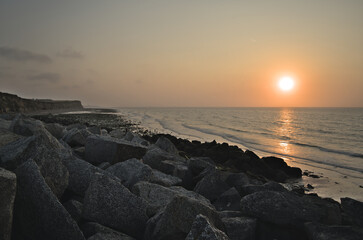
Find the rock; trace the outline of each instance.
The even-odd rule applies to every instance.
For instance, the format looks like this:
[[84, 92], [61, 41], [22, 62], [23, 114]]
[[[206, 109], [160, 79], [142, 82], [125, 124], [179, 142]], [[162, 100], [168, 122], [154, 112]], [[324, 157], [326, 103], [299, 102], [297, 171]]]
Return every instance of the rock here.
[[175, 146], [168, 138], [164, 137], [159, 137], [159, 138], [155, 144], [156, 146], [165, 151], [174, 155], [178, 155], [178, 150]]
[[123, 138], [123, 140], [125, 140], [131, 142], [132, 140], [135, 136], [135, 134], [133, 132], [129, 131], [127, 131]]
[[104, 170], [111, 166], [112, 165], [108, 162], [104, 162], [102, 163], [97, 166], [97, 167]]
[[240, 203], [241, 197], [237, 190], [233, 187], [232, 187], [221, 195], [213, 204], [216, 208], [218, 211], [227, 210], [233, 210], [237, 211], [240, 210]]
[[13, 120], [11, 123], [10, 128], [11, 131], [19, 135], [26, 136], [31, 136], [38, 132], [39, 131], [45, 130], [43, 123], [41, 121], [26, 117], [22, 115], [18, 114]]
[[212, 207], [210, 203], [207, 199], [200, 195], [194, 192], [186, 190], [181, 187], [174, 187], [170, 188], [161, 186], [159, 185], [146, 182], [139, 182], [133, 186], [132, 191], [136, 196], [138, 196], [142, 198], [149, 204], [148, 211], [150, 215], [153, 215], [162, 208], [166, 206], [176, 195], [180, 195], [191, 198], [195, 199], [202, 202], [204, 204]]
[[73, 153], [77, 156], [82, 159], [84, 159], [85, 155], [85, 147], [78, 147], [73, 149]]
[[46, 126], [45, 127], [47, 131], [55, 137], [55, 138], [60, 139], [63, 137], [65, 131], [65, 127], [57, 123], [48, 123], [44, 125]]
[[223, 232], [213, 226], [206, 217], [200, 214], [198, 215], [197, 215], [193, 223], [190, 231], [185, 240], [229, 240], [228, 236]]
[[57, 197], [61, 197], [68, 184], [68, 176], [69, 174], [66, 168], [61, 161], [61, 154], [64, 148], [51, 134], [44, 129], [38, 129], [35, 135], [30, 137], [19, 139], [19, 140], [6, 145], [0, 148], [0, 155], [1, 161], [0, 165], [9, 170], [13, 170], [18, 166], [31, 158], [36, 162], [44, 178], [48, 185]]
[[329, 240], [334, 239], [355, 240], [359, 240], [363, 239], [363, 230], [361, 229], [354, 228], [350, 226], [327, 226], [310, 222], [305, 224], [305, 228], [308, 236], [310, 240]]
[[131, 142], [134, 143], [141, 144], [139, 145], [145, 146], [149, 146], [150, 144], [150, 143], [137, 134], [132, 138]]
[[182, 181], [180, 178], [169, 175], [154, 169], [152, 169], [153, 172], [150, 178], [150, 182], [153, 183], [168, 187], [172, 186], [181, 185]]
[[148, 218], [146, 214], [147, 204], [140, 198], [133, 194], [119, 182], [116, 181], [104, 175], [96, 173], [92, 179], [84, 197], [83, 218], [96, 222], [115, 229], [137, 238], [141, 238], [143, 236]]
[[10, 130], [11, 122], [11, 121], [4, 119], [0, 117], [0, 129]]
[[223, 193], [229, 189], [230, 188], [221, 178], [221, 173], [216, 170], [212, 170], [203, 179], [199, 181], [194, 189], [194, 191], [202, 195], [208, 199], [213, 202], [215, 200]]
[[87, 189], [93, 177], [94, 173], [101, 172], [103, 171], [100, 168], [96, 167], [89, 163], [81, 159], [77, 158], [70, 158], [68, 159], [64, 159], [63, 162], [67, 169], [68, 169], [69, 175], [69, 180], [68, 189], [74, 193], [80, 196], [84, 196]]
[[68, 131], [64, 134], [63, 139], [66, 143], [72, 147], [83, 146], [84, 146], [86, 142], [86, 138], [81, 132], [81, 130], [76, 129], [78, 128], [74, 128]]
[[30, 159], [16, 169], [17, 183], [17, 193], [15, 201], [14, 214], [13, 233], [17, 236], [13, 236], [16, 240], [20, 235], [24, 235], [28, 239], [84, 239], [83, 235], [78, 227], [76, 223], [55, 196], [44, 180], [36, 163]]
[[90, 133], [100, 135], [101, 133], [101, 128], [97, 126], [90, 126], [92, 127], [87, 127], [87, 129]]
[[209, 219], [210, 223], [220, 230], [224, 231], [224, 226], [217, 213], [212, 207], [208, 206], [197, 200], [193, 199], [183, 196], [175, 196], [172, 200], [166, 207], [164, 211], [159, 214], [157, 214], [149, 220], [148, 225], [147, 231], [145, 233], [145, 239], [162, 239], [160, 240], [173, 239], [177, 240], [181, 239], [185, 239], [191, 228], [195, 218], [197, 215], [201, 214], [205, 216]]
[[79, 123], [73, 123], [75, 124], [71, 124], [66, 127], [66, 131], [67, 129], [68, 131], [72, 129], [77, 129], [79, 130], [88, 128], [83, 124]]
[[264, 162], [271, 168], [277, 170], [281, 170], [291, 178], [301, 178], [302, 176], [302, 172], [300, 168], [292, 167], [288, 166], [284, 160], [280, 158], [274, 157], [263, 157], [262, 160]]
[[236, 187], [234, 188], [238, 189], [243, 186], [248, 185], [259, 185], [263, 184], [262, 182], [256, 179], [254, 179], [250, 178], [247, 174], [240, 172], [242, 173], [233, 173], [228, 176], [225, 182], [231, 187]]
[[121, 162], [120, 162], [108, 167], [106, 171], [112, 174], [117, 177], [121, 180], [123, 185], [130, 189], [131, 189], [134, 184], [140, 181], [149, 181], [153, 173], [152, 169], [147, 165], [143, 163], [139, 160], [134, 158]]
[[13, 173], [2, 168], [0, 168], [0, 225], [0, 239], [7, 240], [11, 239], [12, 224], [13, 216], [13, 211], [14, 201], [16, 193], [16, 175]]
[[135, 158], [139, 159], [145, 155], [147, 148], [144, 146], [118, 139], [105, 136], [99, 136], [95, 135], [87, 138], [85, 148], [86, 148], [85, 155], [85, 159], [89, 162], [93, 164], [99, 164], [103, 162], [109, 162], [113, 164], [124, 161], [131, 158]]
[[207, 157], [193, 157], [189, 160], [188, 167], [194, 176], [196, 176], [200, 174], [201, 172], [207, 168], [211, 168], [209, 169], [215, 168], [215, 164], [211, 158]]
[[71, 199], [63, 204], [64, 207], [76, 222], [80, 222], [79, 221], [81, 218], [82, 214], [82, 210], [83, 204], [80, 202], [73, 199]]
[[111, 137], [122, 139], [125, 135], [126, 134], [126, 130], [124, 129], [116, 129], [114, 130], [113, 130], [109, 133]]
[[101, 129], [101, 131], [100, 135], [103, 136], [109, 136], [108, 131], [105, 129]]
[[145, 164], [147, 164], [153, 168], [161, 171], [168, 174], [167, 170], [164, 170], [165, 166], [163, 166], [163, 161], [168, 160], [173, 162], [174, 163], [178, 163], [183, 164], [187, 167], [187, 160], [177, 155], [172, 154], [165, 151], [155, 146], [151, 146], [146, 153], [142, 158]]
[[349, 198], [341, 198], [341, 205], [343, 221], [346, 224], [358, 226], [362, 228], [363, 228], [363, 203], [353, 199]]
[[227, 235], [228, 235], [231, 240], [254, 240], [256, 236], [257, 220], [252, 218], [244, 217], [235, 217], [231, 218], [223, 218], [222, 220], [225, 226]]
[[325, 201], [321, 199], [314, 199], [308, 198], [306, 199], [290, 192], [260, 191], [247, 195], [241, 199], [241, 209], [243, 214], [260, 220], [278, 225], [290, 226], [296, 228], [302, 228], [304, 222], [312, 221], [319, 222], [325, 222], [329, 221], [332, 225], [334, 222], [334, 218], [338, 213], [338, 209], [333, 206], [330, 206], [328, 201]]
[[87, 222], [81, 225], [81, 229], [84, 235], [87, 239], [92, 236], [98, 233], [112, 233], [114, 232], [118, 233], [117, 231], [107, 227], [95, 222]]
[[111, 232], [109, 233], [98, 233], [94, 235], [87, 239], [90, 240], [133, 240], [135, 239], [122, 233], [115, 232]]
[[229, 218], [242, 217], [243, 215], [241, 211], [231, 211], [227, 210], [225, 211], [219, 211], [218, 213], [219, 217], [223, 220], [223, 218]]
[[0, 147], [4, 146], [10, 143], [18, 140], [23, 137], [17, 134], [15, 134], [9, 130], [4, 129], [0, 128]]
[[263, 191], [272, 191], [283, 192], [287, 192], [288, 190], [278, 183], [274, 182], [271, 181], [262, 185], [247, 185], [238, 187], [237, 189], [241, 196], [245, 196], [256, 192]]

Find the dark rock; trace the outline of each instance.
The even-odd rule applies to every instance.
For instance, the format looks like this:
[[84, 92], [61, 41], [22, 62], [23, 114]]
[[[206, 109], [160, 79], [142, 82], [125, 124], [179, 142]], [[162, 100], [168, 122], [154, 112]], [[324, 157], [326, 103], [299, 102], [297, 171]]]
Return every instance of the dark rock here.
[[148, 213], [149, 212], [151, 216], [171, 202], [173, 198], [177, 195], [181, 195], [186, 197], [195, 199], [199, 201], [208, 206], [212, 207], [209, 200], [198, 194], [192, 191], [189, 191], [181, 187], [164, 187], [159, 185], [146, 182], [140, 182], [135, 184], [132, 190], [134, 194], [144, 199], [149, 205]]
[[213, 204], [216, 208], [218, 211], [227, 210], [233, 210], [237, 211], [240, 210], [240, 203], [241, 197], [237, 190], [233, 187], [232, 187], [221, 195]]
[[339, 209], [337, 209], [335, 204], [329, 202], [319, 198], [310, 196], [307, 198], [300, 197], [290, 192], [260, 191], [247, 195], [241, 199], [241, 209], [243, 214], [268, 222], [278, 225], [290, 226], [297, 228], [302, 228], [304, 222], [312, 221], [319, 222], [328, 222], [331, 224], [335, 223], [339, 224], [339, 218], [337, 217]]
[[314, 189], [314, 188], [311, 184], [307, 184], [307, 188], [310, 189]]
[[102, 174], [96, 173], [93, 178], [85, 194], [83, 212], [83, 218], [93, 221], [95, 221], [106, 226], [113, 228], [137, 238], [141, 238], [143, 236], [148, 218], [146, 214], [147, 204], [140, 198], [133, 194], [119, 182], [116, 181]]
[[150, 144], [150, 143], [137, 134], [132, 138], [131, 142], [134, 143], [139, 144], [143, 146], [149, 146]]
[[80, 222], [79, 221], [81, 218], [82, 214], [82, 210], [83, 204], [77, 200], [71, 199], [63, 204], [64, 207], [76, 222]]
[[226, 210], [228, 211], [219, 211], [218, 214], [221, 219], [225, 218], [229, 218], [242, 217], [243, 215], [241, 211], [232, 211]]
[[215, 200], [223, 193], [229, 189], [230, 188], [225, 182], [221, 180], [221, 174], [220, 172], [216, 170], [212, 170], [203, 179], [199, 181], [194, 189], [194, 191], [202, 195], [208, 199], [213, 202]]
[[98, 233], [111, 233], [115, 232], [118, 233], [117, 231], [107, 227], [95, 222], [87, 222], [81, 225], [81, 229], [85, 237], [88, 238]]
[[286, 189], [281, 185], [279, 183], [273, 182], [269, 182], [262, 185], [248, 185], [237, 187], [237, 189], [241, 196], [245, 196], [256, 192], [263, 191], [272, 191], [283, 192], [287, 192], [287, 189]]
[[9, 130], [4, 129], [0, 128], [0, 147], [4, 146], [10, 143], [18, 140], [22, 138], [24, 138], [23, 137], [17, 134], [15, 134]]
[[[76, 129], [78, 128], [73, 128], [65, 133], [62, 139], [69, 145], [72, 147], [83, 146], [84, 146], [86, 142], [86, 138], [81, 132], [81, 130]], [[87, 131], [86, 129], [85, 131]]]
[[0, 167], [0, 225], [0, 239], [7, 240], [11, 239], [12, 224], [13, 216], [13, 211], [14, 201], [16, 193], [16, 175], [12, 172], [6, 170]]
[[181, 185], [182, 181], [180, 178], [169, 175], [157, 170], [153, 169], [153, 172], [150, 178], [150, 182], [153, 183], [168, 187], [172, 186]]
[[341, 203], [343, 222], [346, 224], [358, 226], [363, 228], [363, 203], [353, 199], [349, 198], [341, 198]]
[[126, 141], [114, 138], [103, 136], [94, 135], [87, 138], [85, 147], [86, 149], [85, 155], [85, 159], [89, 162], [93, 164], [99, 164], [103, 162], [109, 162], [113, 164], [124, 161], [128, 159], [135, 158], [139, 159], [145, 155], [147, 148], [144, 146]]
[[0, 118], [0, 129], [10, 130], [11, 122], [10, 120], [6, 120], [1, 117]]
[[256, 233], [257, 223], [256, 219], [245, 217], [236, 217], [232, 218], [223, 218], [222, 220], [225, 226], [228, 237], [232, 240], [254, 240], [256, 236]]
[[17, 194], [15, 199], [13, 233], [17, 236], [13, 236], [16, 240], [22, 234], [28, 239], [84, 239], [83, 235], [78, 227], [76, 223], [58, 200], [46, 183], [40, 172], [39, 168], [34, 161], [30, 159], [16, 169], [17, 181]]
[[174, 155], [178, 155], [178, 150], [175, 146], [168, 138], [164, 137], [159, 137], [159, 138], [155, 144], [156, 146], [165, 151]]
[[255, 179], [250, 178], [247, 174], [240, 172], [242, 173], [236, 173], [230, 174], [227, 178], [225, 182], [231, 187], [235, 187], [237, 189], [242, 186], [254, 184], [252, 185], [259, 185], [263, 183]]
[[78, 147], [73, 149], [73, 153], [80, 158], [83, 159], [85, 158], [85, 147]]
[[274, 157], [263, 157], [262, 160], [263, 161], [270, 167], [273, 169], [277, 170], [281, 170], [290, 177], [293, 178], [298, 178], [302, 177], [302, 172], [300, 168], [292, 167], [288, 166], [284, 160], [280, 158]]
[[200, 174], [201, 172], [207, 168], [215, 168], [215, 164], [211, 158], [207, 157], [192, 157], [189, 161], [188, 167], [191, 171], [194, 176], [196, 176]]
[[87, 127], [87, 129], [90, 133], [100, 135], [101, 133], [101, 128], [98, 126], [90, 126], [92, 127]]
[[259, 160], [260, 159], [253, 151], [247, 150], [244, 152], [244, 155], [248, 156], [251, 160]]
[[112, 174], [117, 177], [121, 180], [123, 185], [130, 189], [131, 189], [134, 184], [140, 181], [149, 181], [153, 173], [152, 169], [147, 165], [143, 163], [139, 160], [134, 158], [121, 162], [120, 162], [108, 167], [106, 171]]
[[118, 138], [120, 139], [124, 137], [126, 133], [126, 130], [124, 129], [116, 129], [111, 131], [109, 132], [111, 133], [109, 133], [111, 137]]
[[15, 133], [20, 135], [27, 136], [31, 136], [35, 134], [39, 131], [44, 131], [45, 129], [43, 124], [41, 121], [26, 117], [22, 115], [18, 114], [13, 120], [10, 126], [10, 130]]
[[105, 170], [109, 167], [112, 166], [109, 162], [104, 162], [100, 164], [97, 166], [97, 167], [101, 169]]
[[45, 127], [47, 131], [55, 137], [55, 138], [60, 139], [63, 137], [65, 131], [65, 127], [57, 123], [48, 123], [44, 125], [46, 126]]
[[68, 176], [69, 174], [66, 168], [61, 161], [61, 153], [65, 148], [48, 132], [44, 129], [39, 129], [34, 136], [23, 138], [4, 146], [0, 148], [0, 155], [1, 161], [0, 165], [9, 170], [13, 170], [18, 166], [31, 158], [36, 162], [45, 180], [56, 196], [61, 197], [68, 184]]
[[191, 228], [194, 220], [197, 215], [201, 214], [207, 217], [212, 224], [217, 228], [224, 231], [224, 227], [223, 223], [216, 212], [212, 207], [208, 206], [197, 200], [193, 199], [183, 196], [175, 196], [171, 202], [167, 205], [164, 211], [150, 219], [148, 223], [148, 228], [145, 234], [145, 239], [161, 239], [159, 240], [173, 239], [177, 240], [181, 239], [185, 239]]
[[310, 240], [332, 240], [332, 239], [336, 240], [340, 239], [345, 240], [359, 240], [363, 239], [363, 229], [354, 228], [350, 226], [328, 226], [320, 224], [318, 224], [310, 222], [305, 224], [305, 228], [308, 236]]
[[208, 218], [200, 214], [198, 215], [197, 215], [193, 223], [190, 231], [185, 240], [229, 240], [228, 236], [223, 232], [216, 228], [209, 222]]
[[125, 234], [116, 232], [110, 232], [108, 233], [98, 233], [94, 235], [87, 239], [90, 240], [133, 240], [135, 239]]
[[165, 173], [169, 174], [171, 173], [165, 172], [167, 170], [162, 170], [165, 168], [163, 163], [162, 162], [166, 160], [171, 160], [176, 163], [177, 162], [182, 163], [186, 166], [186, 159], [183, 158], [177, 155], [172, 154], [165, 151], [155, 146], [151, 146], [146, 153], [142, 158], [145, 164], [147, 164], [152, 167], [152, 168], [157, 169]]

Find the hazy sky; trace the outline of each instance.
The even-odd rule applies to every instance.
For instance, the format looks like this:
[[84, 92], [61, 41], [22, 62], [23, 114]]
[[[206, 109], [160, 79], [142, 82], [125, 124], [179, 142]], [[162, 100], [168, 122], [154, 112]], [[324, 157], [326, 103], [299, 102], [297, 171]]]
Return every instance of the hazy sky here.
[[[238, 107], [255, 106], [265, 107], [284, 106], [363, 106], [363, 0], [272, 0], [243, 1], [231, 0], [179, 1], [175, 0], [155, 1], [116, 0], [108, 1], [85, 0], [81, 1], [0, 0], [0, 90], [31, 98], [79, 99], [86, 105], [111, 106], [222, 106]], [[285, 74], [297, 79], [294, 91], [286, 93], [277, 88], [277, 79]]]

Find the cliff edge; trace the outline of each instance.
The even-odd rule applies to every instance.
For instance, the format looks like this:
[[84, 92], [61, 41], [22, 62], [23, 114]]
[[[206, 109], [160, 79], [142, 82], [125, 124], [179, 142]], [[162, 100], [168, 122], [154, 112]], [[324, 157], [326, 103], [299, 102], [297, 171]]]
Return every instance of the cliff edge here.
[[19, 112], [24, 113], [44, 111], [63, 110], [78, 110], [83, 109], [81, 102], [77, 100], [67, 101], [69, 100], [59, 100], [37, 99], [25, 99], [13, 94], [5, 93], [0, 92], [0, 113], [6, 113]]

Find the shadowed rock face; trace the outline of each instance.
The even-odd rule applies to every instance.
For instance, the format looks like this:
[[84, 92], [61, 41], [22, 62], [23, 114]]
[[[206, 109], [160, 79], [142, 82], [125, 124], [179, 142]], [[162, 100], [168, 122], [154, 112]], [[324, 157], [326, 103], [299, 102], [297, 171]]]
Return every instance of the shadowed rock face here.
[[57, 101], [41, 99], [34, 100], [21, 98], [16, 95], [5, 93], [0, 92], [0, 113], [23, 112], [21, 113], [49, 110], [72, 109], [84, 109], [80, 101]]
[[84, 240], [83, 235], [76, 223], [58, 200], [46, 183], [40, 172], [38, 167], [34, 161], [30, 159], [16, 169], [17, 181], [18, 184], [14, 210], [14, 214], [13, 233], [17, 235], [23, 234], [24, 236], [15, 236], [15, 239], [26, 236], [29, 239], [60, 239], [75, 239]]
[[4, 169], [0, 168], [0, 214], [0, 239], [6, 240], [10, 240], [11, 236], [12, 223], [13, 215], [13, 208], [16, 191], [16, 175], [13, 173]]

